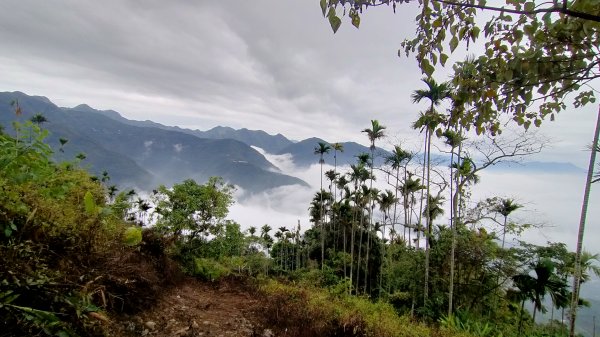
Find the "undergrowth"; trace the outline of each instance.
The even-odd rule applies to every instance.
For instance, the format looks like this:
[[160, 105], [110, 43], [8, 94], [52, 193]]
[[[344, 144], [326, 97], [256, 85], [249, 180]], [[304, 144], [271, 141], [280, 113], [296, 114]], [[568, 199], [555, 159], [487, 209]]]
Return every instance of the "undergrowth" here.
[[391, 337], [450, 336], [456, 337], [469, 335], [447, 329], [438, 329], [429, 327], [424, 324], [412, 320], [406, 316], [399, 316], [389, 303], [381, 302], [373, 302], [365, 298], [347, 295], [321, 288], [286, 284], [273, 280], [264, 280], [259, 288], [260, 293], [264, 300], [263, 314], [265, 318], [264, 324], [274, 329], [281, 335], [298, 337], [321, 336], [368, 336]]

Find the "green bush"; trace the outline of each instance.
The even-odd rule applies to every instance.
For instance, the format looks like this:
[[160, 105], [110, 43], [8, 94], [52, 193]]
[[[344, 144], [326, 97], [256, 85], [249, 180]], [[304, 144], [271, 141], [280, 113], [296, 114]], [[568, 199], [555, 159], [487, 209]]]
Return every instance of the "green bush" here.
[[264, 322], [275, 330], [279, 327], [285, 327], [289, 336], [375, 336], [388, 337], [397, 336], [401, 337], [438, 336], [466, 336], [462, 334], [447, 330], [434, 330], [421, 323], [414, 322], [406, 316], [398, 316], [393, 308], [389, 303], [381, 302], [374, 303], [366, 298], [336, 294], [326, 290], [312, 287], [300, 287], [283, 284], [269, 279], [259, 288], [265, 299], [265, 316], [269, 318], [269, 322]]
[[227, 276], [231, 273], [230, 269], [215, 261], [211, 259], [201, 258], [194, 258], [194, 269], [191, 274], [204, 280], [213, 282]]
[[126, 229], [123, 234], [123, 243], [129, 246], [135, 246], [141, 243], [142, 239], [142, 228], [137, 226], [131, 226]]

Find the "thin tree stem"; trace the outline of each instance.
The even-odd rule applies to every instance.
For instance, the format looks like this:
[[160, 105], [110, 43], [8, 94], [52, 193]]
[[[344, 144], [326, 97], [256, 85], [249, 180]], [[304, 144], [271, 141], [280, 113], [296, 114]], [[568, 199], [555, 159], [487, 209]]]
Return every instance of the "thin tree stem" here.
[[575, 265], [575, 274], [573, 282], [571, 305], [570, 330], [570, 337], [575, 337], [575, 326], [577, 311], [577, 307], [579, 299], [579, 291], [581, 279], [581, 257], [583, 240], [587, 211], [593, 174], [600, 131], [600, 105], [599, 107], [594, 137], [591, 152], [586, 181], [579, 226], [577, 242]]

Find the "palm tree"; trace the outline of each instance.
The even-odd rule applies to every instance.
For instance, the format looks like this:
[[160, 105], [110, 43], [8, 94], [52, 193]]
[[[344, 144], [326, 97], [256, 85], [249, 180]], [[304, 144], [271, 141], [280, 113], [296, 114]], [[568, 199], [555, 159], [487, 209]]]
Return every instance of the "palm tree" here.
[[[384, 214], [382, 229], [382, 255], [387, 263], [386, 251], [385, 242], [384, 244], [385, 236], [385, 229], [387, 221], [390, 217], [389, 216], [390, 210], [392, 206], [397, 204], [398, 200], [393, 191], [387, 190], [380, 193], [377, 200], [379, 204], [380, 209]], [[380, 292], [382, 291], [383, 267], [383, 263], [381, 263], [380, 268], [380, 275], [379, 284]], [[386, 263], [388, 266], [390, 264]]]
[[600, 126], [600, 108], [599, 108], [593, 143], [591, 148], [590, 161], [589, 163], [583, 200], [576, 248], [575, 269], [575, 276], [573, 281], [571, 305], [570, 330], [570, 337], [575, 337], [575, 327], [579, 290], [581, 278], [581, 263], [583, 239], [588, 206], [596, 155], [597, 150], [599, 146]]
[[267, 255], [270, 256], [269, 250], [273, 243], [273, 240], [269, 233], [272, 229], [272, 227], [267, 224], [266, 224], [261, 227], [261, 238], [265, 247], [267, 251]]
[[521, 286], [520, 291], [524, 291], [528, 294], [527, 299], [531, 300], [534, 304], [533, 313], [533, 323], [535, 320], [537, 311], [546, 312], [542, 302], [546, 295], [551, 295], [554, 304], [565, 300], [567, 296], [567, 285], [564, 279], [559, 278], [555, 272], [555, 265], [550, 259], [543, 259], [537, 261], [533, 267], [535, 277], [527, 273], [519, 274], [513, 277], [513, 281], [517, 287]]
[[[421, 178], [413, 179], [414, 173], [409, 172], [407, 177], [404, 180], [401, 187], [402, 191], [403, 199], [403, 206], [405, 213], [405, 227], [409, 227], [408, 236], [409, 246], [411, 241], [410, 229], [412, 229], [412, 213], [414, 212], [413, 207], [416, 200], [414, 195], [417, 191], [422, 190], [426, 187], [421, 184]], [[416, 248], [419, 249], [419, 235], [416, 242]], [[418, 235], [420, 232], [420, 228], [416, 227]]]
[[507, 198], [505, 199], [501, 199], [499, 203], [494, 210], [500, 214], [504, 217], [503, 228], [502, 242], [501, 246], [503, 250], [505, 246], [505, 240], [507, 221], [509, 215], [518, 209], [524, 207], [517, 203], [513, 199]]
[[[399, 170], [405, 163], [407, 164], [412, 158], [412, 154], [409, 152], [402, 149], [399, 145], [395, 145], [392, 153], [385, 158], [385, 162], [387, 165], [391, 165], [391, 169], [396, 170], [395, 177], [396, 175], [395, 190], [395, 198], [398, 199], [398, 195], [400, 176]], [[395, 231], [395, 225], [397, 222], [397, 203], [394, 203], [394, 209], [392, 219], [392, 227]], [[406, 179], [407, 171], [405, 166], [404, 171], [404, 179]], [[405, 224], [407, 223], [405, 220]]]
[[[337, 143], [330, 144], [330, 145], [334, 152], [334, 169], [333, 171], [336, 178], [340, 176], [337, 172], [337, 151], [342, 152], [344, 151], [344, 147], [342, 143], [336, 142]], [[333, 203], [336, 204], [337, 202], [337, 184], [334, 184], [333, 189]], [[335, 231], [336, 221], [336, 215], [334, 211], [332, 215], [333, 216], [332, 220]], [[334, 241], [337, 243], [337, 240]], [[335, 246], [334, 244], [334, 248], [335, 250]], [[334, 232], [337, 233], [338, 231]]]
[[[460, 149], [460, 146], [462, 144], [463, 138], [458, 132], [448, 129], [443, 132], [445, 139], [445, 143], [451, 147], [450, 176], [451, 183], [450, 184], [450, 200], [451, 206], [450, 223], [452, 234], [452, 238], [450, 262], [449, 300], [448, 303], [448, 316], [451, 316], [453, 308], [454, 284], [455, 259], [456, 241], [457, 211], [458, 198], [459, 176], [456, 174], [456, 185], [457, 189], [456, 194], [456, 199], [453, 190], [454, 185], [453, 180], [454, 175], [453, 172], [454, 152], [457, 147]], [[460, 150], [458, 155], [460, 162]]]
[[593, 262], [600, 262], [600, 254], [596, 253], [597, 254], [592, 254], [587, 251], [582, 251], [580, 262], [581, 264], [580, 272], [581, 272], [580, 279], [581, 277], [581, 283], [587, 282], [591, 279], [588, 271], [590, 271], [596, 275], [596, 276], [600, 277], [600, 267]]
[[152, 208], [149, 203], [145, 200], [139, 197], [138, 198], [136, 202], [136, 203], [138, 210], [138, 217], [140, 220], [141, 226], [145, 226], [145, 221], [148, 210]]
[[335, 221], [335, 214], [334, 209], [336, 198], [336, 193], [333, 191], [338, 175], [334, 170], [326, 170], [325, 175], [330, 182], [328, 188], [329, 186], [329, 193], [333, 198], [331, 217], [329, 224], [329, 231], [334, 233], [334, 243], [333, 247], [334, 251], [333, 251], [335, 256], [337, 237], [337, 233]]
[[344, 152], [344, 147], [342, 143], [339, 143], [337, 142], [330, 145], [331, 147], [334, 151], [334, 172], [338, 173], [337, 172], [337, 152]]
[[287, 269], [287, 262], [285, 254], [284, 247], [287, 251], [287, 238], [288, 240], [287, 232], [289, 231], [286, 227], [282, 226], [283, 227], [279, 227], [279, 231], [276, 233], [276, 237], [279, 237], [280, 249], [281, 269], [283, 270]]
[[[321, 192], [323, 191], [323, 174], [324, 154], [328, 154], [331, 149], [330, 145], [324, 142], [318, 142], [318, 144], [314, 150], [314, 154], [318, 154], [320, 157], [319, 161], [321, 170], [321, 184], [320, 188]], [[321, 222], [320, 227], [321, 225], [321, 268], [323, 271], [324, 265], [324, 255], [325, 235], [323, 219], [323, 209], [321, 208], [320, 212], [321, 212], [320, 216]], [[323, 200], [321, 200], [321, 207], [323, 207]]]
[[30, 121], [35, 124], [39, 126], [40, 126], [44, 123], [48, 122], [47, 118], [42, 114], [38, 113], [31, 117]]
[[[413, 124], [413, 128], [425, 130], [425, 145], [423, 169], [423, 178], [424, 180], [426, 175], [427, 186], [426, 184], [426, 195], [430, 195], [430, 177], [431, 165], [430, 160], [431, 144], [431, 140], [433, 132], [437, 126], [442, 120], [442, 116], [436, 113], [433, 109], [435, 104], [432, 99], [432, 105], [430, 110], [426, 114], [421, 113], [419, 119]], [[424, 293], [424, 300], [426, 303], [428, 296], [429, 270], [429, 250], [431, 235], [431, 228], [427, 228], [425, 236], [426, 240], [425, 255], [425, 270]], [[416, 92], [413, 96], [413, 101], [416, 102], [420, 101], [424, 96], [415, 96]], [[429, 214], [430, 210], [426, 210], [424, 214]], [[421, 225], [421, 221], [419, 221], [419, 226]], [[428, 207], [429, 203], [425, 205]], [[423, 198], [421, 200], [422, 203]]]
[[[359, 190], [359, 186], [368, 179], [369, 173], [361, 162], [356, 165], [351, 165], [351, 170], [348, 177], [353, 184], [354, 189], [352, 194], [354, 197], [354, 208], [352, 220], [350, 246], [350, 259], [351, 257], [350, 266], [350, 280], [353, 281], [354, 261], [354, 252], [356, 225], [356, 220], [359, 215], [360, 217], [360, 222], [362, 227], [363, 213], [363, 208], [362, 204], [363, 198]], [[357, 262], [357, 267], [360, 263], [360, 249], [362, 242], [362, 235], [359, 242], [359, 252]], [[357, 276], [358, 274], [358, 267], [357, 269]], [[357, 284], [357, 290], [358, 288], [358, 282]], [[360, 233], [362, 234], [362, 229]]]
[[368, 166], [370, 157], [370, 154], [368, 153], [360, 153], [356, 156], [358, 164], [358, 165], [367, 166]]
[[[366, 133], [370, 142], [371, 161], [370, 166], [370, 173], [371, 177], [370, 182], [370, 189], [372, 189], [373, 181], [375, 178], [373, 174], [374, 166], [374, 154], [376, 147], [375, 142], [385, 136], [385, 132], [386, 126], [380, 124], [378, 120], [371, 120], [371, 129], [367, 128], [361, 131]], [[370, 228], [372, 225], [372, 215], [374, 206], [375, 196], [371, 200], [371, 205], [369, 213], [369, 222], [367, 230], [368, 239], [367, 240], [367, 250], [365, 266], [365, 292], [367, 285], [367, 276], [369, 256]]]
[[[48, 122], [48, 121], [44, 115], [39, 113], [36, 114], [30, 118], [30, 121], [34, 124], [35, 124], [40, 128], [42, 124]], [[33, 130], [33, 129], [31, 126], [29, 132], [30, 130], [29, 140], [30, 144], [32, 142]]]

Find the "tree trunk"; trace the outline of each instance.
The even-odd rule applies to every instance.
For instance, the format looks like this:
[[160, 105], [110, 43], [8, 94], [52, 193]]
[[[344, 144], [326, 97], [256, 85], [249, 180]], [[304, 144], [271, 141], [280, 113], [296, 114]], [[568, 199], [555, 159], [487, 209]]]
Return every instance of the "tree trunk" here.
[[430, 152], [431, 140], [432, 136], [430, 130], [428, 134], [427, 151], [427, 181], [426, 204], [427, 224], [426, 232], [425, 264], [424, 292], [424, 305], [427, 304], [429, 288], [430, 249], [431, 231], [432, 222], [430, 210], [431, 205], [430, 198]]
[[522, 323], [523, 317], [524, 307], [525, 299], [523, 299], [522, 302], [521, 309], [519, 317], [518, 330], [517, 336], [521, 336]]
[[450, 193], [451, 210], [450, 225], [452, 236], [451, 250], [450, 259], [449, 292], [448, 299], [449, 297], [448, 306], [448, 317], [452, 316], [453, 306], [454, 284], [454, 260], [456, 241], [456, 236], [455, 227], [456, 227], [454, 214], [453, 193], [453, 172], [452, 165], [454, 158], [454, 147], [451, 150], [451, 163], [450, 168], [451, 172]]
[[357, 270], [356, 275], [357, 273], [356, 282], [356, 292], [358, 295], [358, 290], [360, 286], [360, 275], [361, 255], [362, 245], [363, 235], [364, 229], [362, 228], [363, 226], [363, 218], [364, 220], [363, 208], [361, 204], [359, 211], [360, 211], [359, 217], [360, 215], [360, 220], [358, 228], [359, 232], [360, 230], [358, 248], [357, 266]]
[[579, 290], [581, 279], [581, 257], [583, 240], [587, 211], [593, 174], [600, 130], [600, 105], [599, 108], [596, 126], [587, 175], [579, 227], [577, 241], [575, 265], [575, 272], [572, 290], [570, 326], [570, 337], [575, 337], [575, 327], [577, 311], [577, 307], [579, 299]]
[[322, 186], [323, 178], [323, 159], [321, 155], [321, 166], [321, 175], [320, 180], [321, 178], [320, 185], [321, 183], [320, 198], [320, 219], [319, 219], [321, 223], [321, 270], [324, 270], [324, 255], [325, 248], [324, 250], [325, 242], [325, 226], [323, 212], [324, 205], [323, 204], [323, 190]]
[[[371, 203], [370, 201], [369, 217], [369, 221], [367, 229], [367, 244], [365, 266], [365, 278], [364, 293], [367, 293], [367, 288], [369, 269], [368, 270], [369, 260], [370, 244], [372, 223], [373, 221], [373, 214], [375, 197], [372, 195], [370, 195]], [[372, 194], [372, 187], [374, 178], [373, 174], [374, 166], [374, 151], [375, 147], [374, 148], [374, 142], [371, 148], [371, 159], [370, 178], [370, 182], [369, 193]]]

